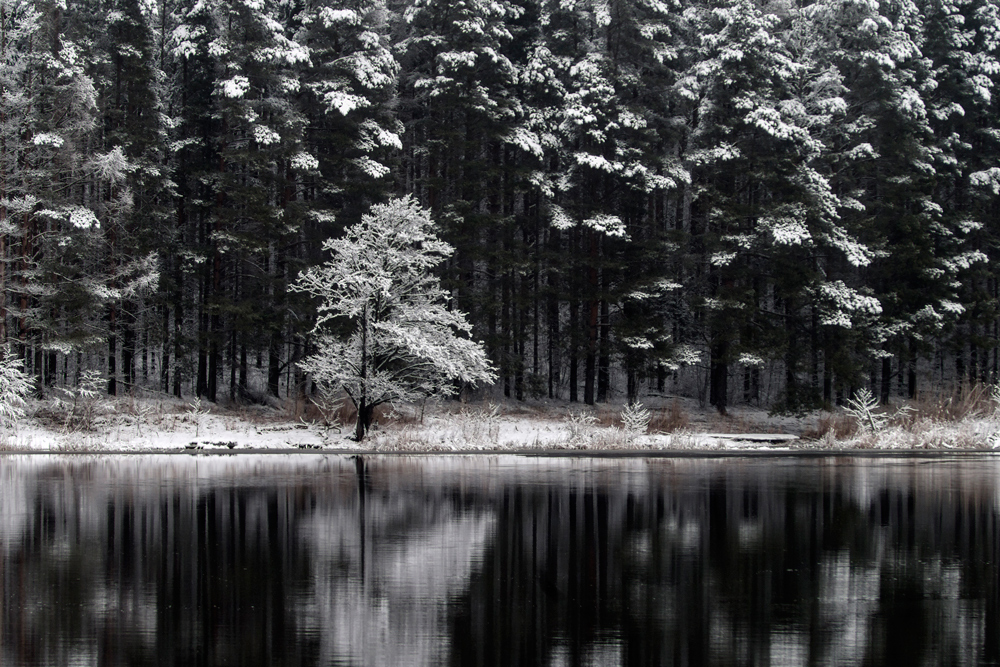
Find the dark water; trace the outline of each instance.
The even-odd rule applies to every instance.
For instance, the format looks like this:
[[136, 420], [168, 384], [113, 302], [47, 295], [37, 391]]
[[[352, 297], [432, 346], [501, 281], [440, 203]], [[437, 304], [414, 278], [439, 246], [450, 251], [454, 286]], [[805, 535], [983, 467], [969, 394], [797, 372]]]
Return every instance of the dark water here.
[[0, 662], [4, 665], [935, 665], [994, 665], [1000, 663], [1000, 612], [998, 597], [1000, 458], [887, 459], [681, 459], [367, 458], [308, 456], [225, 458], [71, 458], [0, 457]]

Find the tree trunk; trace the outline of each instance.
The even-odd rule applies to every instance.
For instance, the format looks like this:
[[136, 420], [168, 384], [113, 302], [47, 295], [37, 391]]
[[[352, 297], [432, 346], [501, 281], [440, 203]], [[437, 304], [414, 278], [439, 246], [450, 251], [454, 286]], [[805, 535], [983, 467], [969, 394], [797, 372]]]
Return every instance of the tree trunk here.
[[[559, 392], [561, 360], [559, 354], [560, 322], [560, 310], [558, 293], [559, 287], [559, 271], [553, 266], [548, 272], [548, 281], [549, 291], [547, 309], [548, 331], [547, 349], [548, 355], [548, 394], [550, 399], [556, 398]], [[557, 257], [560, 246], [559, 229], [551, 229], [549, 239], [552, 258]]]
[[111, 304], [109, 308], [109, 319], [108, 352], [107, 368], [108, 372], [107, 389], [108, 396], [117, 396], [117, 370], [116, 366], [117, 358], [117, 308], [115, 304]]
[[909, 346], [908, 373], [908, 397], [912, 400], [916, 398], [917, 394], [917, 353], [915, 341], [911, 340]]
[[569, 368], [569, 398], [570, 402], [578, 402], [578, 368], [579, 364], [578, 353], [577, 336], [576, 332], [579, 325], [579, 308], [577, 298], [572, 298], [570, 302], [570, 345]]
[[590, 265], [588, 269], [588, 296], [589, 300], [588, 311], [587, 331], [588, 335], [584, 384], [584, 402], [588, 405], [594, 405], [596, 396], [595, 390], [600, 304], [598, 299], [599, 281], [597, 262], [599, 255], [598, 241], [595, 232], [588, 230], [586, 236], [589, 242], [589, 249]]
[[609, 305], [606, 299], [602, 299], [600, 306], [598, 377], [597, 398], [598, 402], [607, 402], [610, 390], [610, 366], [611, 362], [610, 347], [610, 320]]
[[826, 407], [832, 406], [833, 394], [833, 373], [830, 367], [829, 357], [829, 353], [825, 350], [823, 361], [823, 402]]
[[633, 362], [627, 362], [627, 383], [626, 387], [627, 391], [627, 401], [629, 405], [635, 404], [638, 397], [638, 376]]
[[238, 384], [239, 396], [241, 400], [245, 400], [248, 396], [247, 375], [248, 370], [247, 351], [246, 342], [241, 340], [240, 348], [239, 367]]
[[891, 357], [883, 357], [881, 365], [880, 400], [880, 402], [884, 405], [888, 404], [891, 393], [891, 379], [892, 375], [891, 370]]
[[728, 351], [728, 341], [722, 340], [712, 345], [710, 349], [710, 379], [709, 398], [710, 404], [714, 406], [720, 414], [727, 415], [728, 385], [728, 362], [726, 358]]
[[236, 327], [234, 326], [231, 331], [230, 335], [229, 350], [229, 364], [230, 368], [229, 385], [229, 398], [231, 402], [235, 402], [238, 396], [237, 389], [237, 340]]
[[135, 385], [136, 380], [135, 367], [135, 327], [134, 318], [131, 314], [128, 302], [123, 305], [122, 314], [123, 314], [122, 331], [122, 348], [121, 352], [122, 358], [121, 370], [124, 387], [124, 392], [130, 392]]
[[280, 397], [280, 374], [281, 370], [280, 365], [281, 338], [279, 333], [272, 332], [268, 349], [268, 390], [271, 395], [277, 398]]
[[358, 443], [362, 441], [370, 429], [373, 421], [375, 406], [368, 403], [362, 399], [357, 405], [358, 416], [355, 428], [355, 439]]
[[368, 343], [368, 309], [367, 304], [363, 310], [361, 318], [361, 361], [360, 374], [361, 386], [359, 399], [354, 401], [358, 412], [355, 433], [355, 438], [358, 443], [363, 439], [370, 427], [372, 419], [372, 407], [369, 403], [368, 385], [367, 381], [369, 356]]

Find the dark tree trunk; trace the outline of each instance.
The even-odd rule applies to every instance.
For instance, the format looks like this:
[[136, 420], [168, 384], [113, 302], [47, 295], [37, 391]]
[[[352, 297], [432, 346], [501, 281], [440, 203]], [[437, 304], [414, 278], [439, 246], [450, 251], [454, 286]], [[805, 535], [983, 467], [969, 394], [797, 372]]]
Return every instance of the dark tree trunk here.
[[512, 355], [511, 344], [511, 321], [513, 310], [511, 302], [511, 276], [509, 271], [504, 271], [501, 280], [501, 330], [500, 334], [502, 339], [500, 371], [505, 397], [511, 397], [511, 380], [510, 367]]
[[162, 390], [165, 394], [170, 393], [170, 379], [169, 375], [170, 361], [170, 351], [169, 342], [170, 338], [169, 317], [170, 310], [168, 306], [163, 306], [163, 339], [161, 347], [161, 356], [160, 379]]
[[917, 353], [915, 341], [911, 340], [909, 347], [908, 372], [908, 396], [911, 400], [916, 399], [917, 393]]
[[610, 390], [610, 314], [608, 300], [602, 300], [600, 306], [599, 346], [597, 400], [601, 402], [607, 402]]
[[248, 369], [247, 364], [247, 348], [245, 342], [241, 342], [240, 347], [238, 384], [239, 396], [242, 399], [246, 399], [248, 395], [247, 378], [247, 373]]
[[57, 353], [50, 350], [46, 355], [46, 382], [48, 386], [54, 385], [57, 375], [58, 364]]
[[577, 330], [580, 323], [578, 302], [574, 297], [570, 302], [570, 339], [569, 362], [569, 398], [570, 402], [577, 402], [579, 398], [578, 395], [578, 386], [579, 382], [578, 373], [579, 364]]
[[[133, 325], [128, 321], [132, 318], [126, 317], [122, 329], [121, 371], [125, 392], [130, 392], [135, 385], [135, 331]], [[127, 315], [127, 310], [122, 313]]]
[[217, 314], [213, 313], [210, 318], [210, 328], [211, 326], [208, 354], [207, 382], [206, 389], [206, 396], [210, 402], [217, 402], [218, 381], [220, 370], [220, 359], [221, 355], [218, 337], [219, 333], [219, 318]]
[[109, 396], [117, 396], [117, 370], [116, 366], [117, 358], [117, 307], [113, 304], [109, 307], [108, 318], [109, 326], [107, 371], [108, 369], [107, 392]]
[[[520, 282], [519, 295], [515, 317], [517, 321], [515, 329], [516, 358], [515, 375], [515, 396], [518, 401], [523, 401], [525, 397], [525, 376], [527, 363], [526, 354], [527, 325], [529, 318], [529, 305], [530, 301], [529, 288], [529, 282], [526, 276], [520, 276]], [[527, 252], [526, 235], [523, 234], [521, 252]]]
[[362, 399], [357, 405], [358, 416], [355, 428], [355, 440], [360, 443], [369, 431], [373, 422], [375, 406], [368, 403]]
[[823, 401], [825, 406], [829, 406], [832, 405], [833, 393], [833, 374], [829, 364], [828, 353], [824, 353], [823, 368]]
[[595, 386], [596, 364], [596, 351], [589, 343], [587, 351], [585, 362], [584, 395], [584, 402], [588, 405], [595, 405]]
[[[958, 387], [962, 387], [965, 382], [965, 349], [964, 342], [960, 342], [955, 355], [955, 362], [956, 380]], [[957, 327], [956, 335], [962, 340], [963, 333], [961, 327]]]
[[883, 405], [888, 404], [890, 398], [891, 390], [892, 366], [890, 357], [883, 357], [881, 365], [880, 400]]
[[234, 403], [237, 399], [237, 341], [237, 334], [234, 326], [230, 334], [229, 349], [229, 400]]
[[638, 377], [634, 363], [628, 363], [627, 372], [627, 402], [631, 405], [637, 401], [638, 397]]
[[174, 307], [174, 329], [173, 333], [174, 351], [173, 394], [177, 399], [182, 397], [182, 375], [181, 363], [183, 347], [182, 333], [183, 313], [183, 305], [181, 299], [180, 294], [175, 294]]
[[122, 332], [121, 363], [122, 380], [125, 392], [130, 392], [136, 384], [135, 362], [136, 346], [136, 338], [135, 307], [129, 301], [125, 301], [122, 306], [120, 327]]
[[203, 310], [199, 315], [199, 326], [198, 357], [196, 388], [195, 395], [200, 398], [207, 396], [207, 372], [208, 370], [207, 357], [208, 314]]
[[268, 350], [268, 390], [271, 395], [275, 397], [279, 397], [281, 368], [280, 363], [281, 341], [280, 333], [272, 333]]
[[[555, 268], [551, 268], [548, 272], [548, 284], [549, 290], [547, 308], [548, 338], [547, 343], [548, 369], [548, 394], [550, 399], [556, 398], [559, 392], [561, 359], [559, 354], [560, 322], [560, 309], [558, 293], [559, 289], [559, 271]], [[557, 257], [560, 245], [558, 229], [551, 229], [549, 238], [551, 257]]]
[[978, 363], [978, 353], [979, 353], [977, 341], [978, 331], [978, 327], [974, 321], [969, 326], [970, 331], [969, 344], [970, 351], [968, 371], [968, 383], [970, 387], [977, 383]]
[[587, 344], [584, 386], [584, 402], [588, 405], [594, 405], [596, 397], [595, 387], [597, 364], [600, 304], [598, 299], [599, 279], [597, 264], [599, 253], [598, 239], [595, 232], [589, 230], [585, 237], [588, 241], [590, 265], [587, 272], [588, 278], [588, 297]]
[[710, 347], [709, 398], [710, 404], [716, 408], [721, 415], [727, 414], [728, 390], [728, 363], [727, 359], [728, 349], [728, 341], [723, 340], [715, 343]]

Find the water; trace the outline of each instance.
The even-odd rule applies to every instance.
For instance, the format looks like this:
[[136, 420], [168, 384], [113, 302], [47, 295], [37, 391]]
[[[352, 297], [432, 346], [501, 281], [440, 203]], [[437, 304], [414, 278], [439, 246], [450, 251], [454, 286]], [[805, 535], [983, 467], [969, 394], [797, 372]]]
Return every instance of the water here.
[[665, 459], [538, 459], [511, 457], [367, 458], [304, 455], [244, 457], [0, 457], [0, 664], [13, 665], [976, 665], [1000, 664], [1000, 590], [998, 586], [1000, 457], [986, 456], [927, 459], [795, 458]]

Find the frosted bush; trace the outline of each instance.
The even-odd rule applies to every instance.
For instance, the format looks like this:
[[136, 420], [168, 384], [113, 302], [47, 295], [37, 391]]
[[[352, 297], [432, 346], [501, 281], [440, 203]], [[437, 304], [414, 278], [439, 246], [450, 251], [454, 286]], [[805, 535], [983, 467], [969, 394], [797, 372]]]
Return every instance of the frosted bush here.
[[65, 426], [68, 430], [89, 430], [93, 427], [105, 380], [101, 372], [96, 370], [89, 370], [81, 373], [79, 383], [75, 389], [60, 389], [66, 396], [65, 400], [56, 398], [56, 407], [66, 409]]
[[649, 410], [644, 408], [641, 403], [636, 402], [626, 406], [621, 413], [621, 417], [623, 424], [623, 428], [628, 435], [640, 435], [646, 433], [651, 419], [651, 414]]
[[886, 414], [876, 412], [879, 406], [878, 401], [869, 389], [863, 388], [855, 392], [855, 396], [847, 401], [846, 412], [855, 419], [860, 430], [867, 433], [877, 433], [883, 430], [888, 422]]
[[0, 363], [0, 422], [4, 427], [24, 417], [27, 398], [33, 389], [33, 381], [24, 370], [22, 360], [12, 354], [8, 347]]
[[570, 412], [568, 416], [567, 425], [570, 432], [570, 440], [574, 442], [581, 440], [585, 434], [587, 434], [592, 426], [597, 423], [597, 419], [594, 415], [583, 412], [576, 413]]

